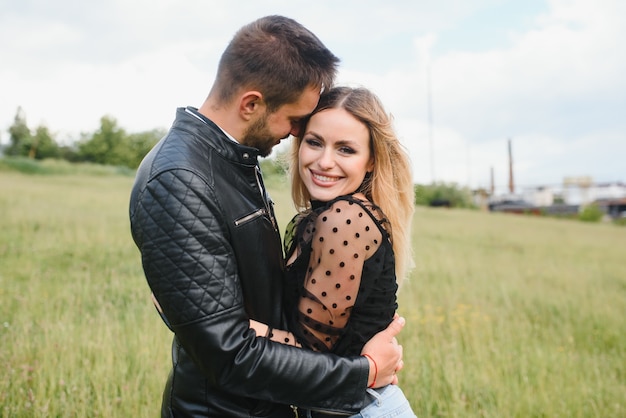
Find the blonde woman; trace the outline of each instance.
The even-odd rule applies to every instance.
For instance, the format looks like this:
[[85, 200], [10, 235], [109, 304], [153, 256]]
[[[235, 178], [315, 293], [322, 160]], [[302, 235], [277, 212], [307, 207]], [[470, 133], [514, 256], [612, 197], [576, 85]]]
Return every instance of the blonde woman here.
[[[299, 212], [290, 223], [285, 234], [285, 253], [287, 261], [285, 303], [290, 332], [269, 329], [261, 324], [252, 323], [254, 329], [276, 341], [300, 346], [319, 352], [328, 352], [343, 356], [359, 355], [364, 345], [373, 335], [387, 327], [393, 319], [397, 308], [396, 291], [411, 262], [410, 229], [414, 207], [413, 186], [409, 159], [394, 132], [390, 118], [375, 94], [364, 88], [335, 87], [321, 96], [318, 106], [303, 124], [302, 134], [293, 141], [290, 166], [293, 200]], [[388, 385], [377, 389], [373, 383], [368, 391], [373, 402], [354, 417], [415, 417], [409, 403], [397, 385]], [[309, 417], [321, 417], [329, 415], [322, 411], [309, 411]], [[369, 357], [370, 367], [376, 370], [377, 364]]]

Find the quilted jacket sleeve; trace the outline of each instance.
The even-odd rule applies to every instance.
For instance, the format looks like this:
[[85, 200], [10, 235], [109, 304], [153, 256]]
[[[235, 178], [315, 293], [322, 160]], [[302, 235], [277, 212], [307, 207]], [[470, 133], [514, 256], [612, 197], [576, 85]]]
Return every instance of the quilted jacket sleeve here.
[[210, 186], [193, 172], [179, 169], [163, 172], [134, 190], [131, 199], [131, 227], [134, 239], [141, 253], [145, 274], [150, 287], [181, 344], [212, 384], [239, 395], [300, 406], [342, 411], [360, 409], [365, 401], [365, 390], [368, 373], [367, 361], [362, 358], [340, 358], [336, 356], [318, 354], [256, 337], [249, 327], [248, 318], [243, 307], [242, 292], [233, 253], [228, 238], [218, 201]]

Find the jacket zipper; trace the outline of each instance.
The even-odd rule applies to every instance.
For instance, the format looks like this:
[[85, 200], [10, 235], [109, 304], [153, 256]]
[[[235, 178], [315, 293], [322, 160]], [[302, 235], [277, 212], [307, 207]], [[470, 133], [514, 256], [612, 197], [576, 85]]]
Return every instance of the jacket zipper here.
[[258, 164], [255, 168], [255, 176], [258, 187], [267, 212], [266, 212], [271, 222], [274, 229], [278, 231], [277, 223], [273, 215], [272, 209], [270, 205], [273, 205], [273, 203], [269, 197], [262, 181], [262, 175]]
[[245, 216], [234, 221], [235, 225], [239, 226], [248, 222], [258, 217], [265, 215], [267, 213], [267, 209], [261, 208]]

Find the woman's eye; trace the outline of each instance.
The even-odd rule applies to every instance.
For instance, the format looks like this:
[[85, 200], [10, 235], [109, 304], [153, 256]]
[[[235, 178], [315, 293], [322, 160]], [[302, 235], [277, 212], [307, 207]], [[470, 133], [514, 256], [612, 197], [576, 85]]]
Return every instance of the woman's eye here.
[[355, 152], [355, 150], [349, 147], [341, 147], [340, 150], [341, 153], [348, 154], [354, 154]]
[[317, 147], [321, 146], [321, 144], [319, 140], [312, 138], [305, 138], [304, 141], [306, 144], [312, 147]]

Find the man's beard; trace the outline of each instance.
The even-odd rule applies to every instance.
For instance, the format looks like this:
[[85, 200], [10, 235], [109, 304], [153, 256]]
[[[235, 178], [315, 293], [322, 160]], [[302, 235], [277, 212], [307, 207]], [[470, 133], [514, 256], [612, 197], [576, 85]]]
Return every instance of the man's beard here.
[[244, 145], [259, 149], [259, 153], [263, 158], [269, 155], [279, 138], [275, 138], [268, 129], [267, 122], [268, 117], [266, 113], [264, 116], [256, 121], [248, 127], [243, 136], [241, 143]]

